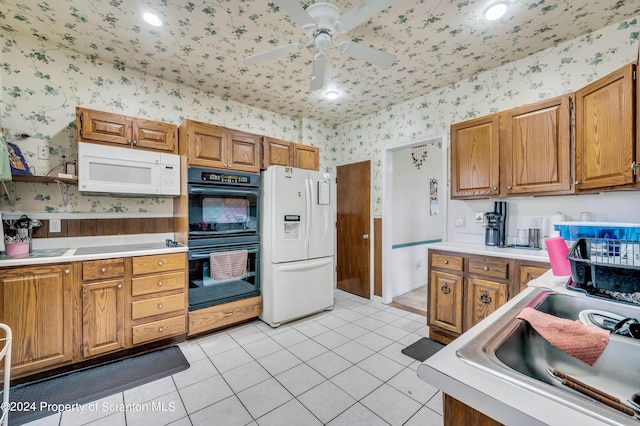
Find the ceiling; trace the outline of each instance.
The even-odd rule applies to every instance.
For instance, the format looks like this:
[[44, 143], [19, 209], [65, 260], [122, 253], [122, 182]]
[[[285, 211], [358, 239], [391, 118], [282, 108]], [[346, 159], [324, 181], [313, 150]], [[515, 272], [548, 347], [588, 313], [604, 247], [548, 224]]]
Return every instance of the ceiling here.
[[[243, 58], [292, 43], [306, 40], [303, 30], [273, 3], [264, 0], [38, 0], [0, 0], [0, 29], [14, 31], [114, 64], [119, 69], [134, 69], [245, 104], [293, 117], [304, 117], [330, 124], [348, 122], [465, 79], [484, 70], [495, 68], [565, 41], [640, 14], [640, 3], [636, 0], [505, 0], [511, 5], [506, 15], [498, 21], [488, 22], [480, 17], [492, 0], [396, 0], [393, 5], [351, 31], [336, 38], [337, 42], [349, 39], [396, 55], [397, 59], [390, 68], [383, 69], [340, 53], [335, 47], [329, 49], [325, 89], [309, 91], [313, 51], [311, 47], [276, 59], [249, 66], [242, 65]], [[141, 19], [142, 11], [157, 11], [165, 25], [153, 28]], [[343, 14], [356, 5], [358, 0], [334, 0]], [[323, 96], [327, 87], [335, 88], [342, 96], [330, 101]], [[306, 7], [313, 2], [300, 0], [301, 6]]]

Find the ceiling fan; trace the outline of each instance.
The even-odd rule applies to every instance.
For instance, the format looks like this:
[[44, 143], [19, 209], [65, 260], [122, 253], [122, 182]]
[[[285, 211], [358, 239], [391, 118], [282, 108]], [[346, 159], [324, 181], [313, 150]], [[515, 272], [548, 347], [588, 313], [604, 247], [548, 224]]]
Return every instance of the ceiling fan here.
[[348, 32], [357, 26], [393, 4], [395, 0], [363, 0], [346, 13], [341, 15], [340, 10], [334, 4], [324, 1], [313, 3], [305, 9], [295, 0], [274, 0], [274, 3], [301, 27], [308, 38], [307, 42], [301, 41], [248, 57], [242, 60], [245, 65], [251, 65], [287, 54], [294, 53], [308, 47], [314, 46], [316, 50], [313, 60], [310, 90], [314, 91], [323, 88], [327, 59], [326, 49], [334, 45], [342, 53], [371, 64], [386, 68], [392, 65], [395, 61], [395, 55], [351, 41], [334, 42], [334, 37]]

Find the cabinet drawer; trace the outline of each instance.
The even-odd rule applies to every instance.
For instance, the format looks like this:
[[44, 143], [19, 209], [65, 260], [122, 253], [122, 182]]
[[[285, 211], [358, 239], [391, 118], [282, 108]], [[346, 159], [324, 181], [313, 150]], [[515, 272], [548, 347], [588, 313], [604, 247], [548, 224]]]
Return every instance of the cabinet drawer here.
[[509, 265], [513, 262], [505, 259], [485, 258], [469, 258], [469, 274], [472, 274], [499, 279], [509, 279]]
[[458, 271], [463, 271], [463, 258], [460, 256], [449, 255], [447, 254], [433, 253], [431, 259], [431, 266], [434, 268], [440, 268]]
[[179, 294], [157, 297], [150, 299], [143, 300], [132, 302], [132, 319], [134, 320], [161, 314], [183, 310], [185, 309], [185, 295], [181, 293]]
[[176, 253], [174, 254], [165, 254], [133, 257], [133, 275], [145, 274], [150, 273], [183, 269], [184, 270], [186, 266], [185, 253]]
[[197, 310], [189, 312], [189, 336], [227, 326], [242, 321], [259, 316], [261, 314], [262, 298], [260, 295], [255, 297], [249, 298]]
[[132, 340], [134, 345], [154, 340], [165, 338], [183, 333], [186, 331], [185, 315], [181, 315], [169, 318], [148, 323], [133, 327], [133, 335]]
[[105, 259], [90, 261], [84, 261], [82, 264], [82, 281], [110, 278], [121, 277], [124, 275], [124, 258], [119, 258], [117, 259]]
[[183, 271], [177, 272], [153, 275], [149, 276], [139, 277], [132, 278], [132, 295], [135, 296], [148, 294], [170, 290], [185, 289], [185, 275]]

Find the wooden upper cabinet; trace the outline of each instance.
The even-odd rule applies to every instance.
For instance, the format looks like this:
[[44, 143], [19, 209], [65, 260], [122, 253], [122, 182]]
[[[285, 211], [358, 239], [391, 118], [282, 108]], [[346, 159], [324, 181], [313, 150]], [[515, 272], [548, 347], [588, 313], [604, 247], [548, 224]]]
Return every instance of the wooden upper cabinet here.
[[76, 123], [77, 141], [113, 144], [163, 152], [177, 153], [177, 126], [170, 124], [105, 112], [76, 107]]
[[295, 167], [312, 170], [319, 171], [319, 148], [311, 146], [299, 144], [294, 144], [293, 149], [293, 166]]
[[272, 165], [293, 166], [293, 147], [294, 143], [270, 137], [263, 137], [262, 144], [263, 153], [262, 160], [263, 161], [262, 168], [265, 169]]
[[233, 130], [218, 126], [186, 119], [179, 127], [180, 143], [180, 153], [187, 156], [188, 165], [193, 166], [217, 169], [227, 169], [258, 173], [260, 168], [260, 140], [259, 136], [244, 132]]
[[500, 187], [499, 174], [499, 123], [497, 114], [483, 117], [451, 125], [451, 199], [462, 199], [485, 198], [498, 195]]
[[501, 170], [502, 194], [509, 195], [540, 194], [552, 192], [556, 194], [573, 192], [571, 166], [571, 107], [574, 95], [565, 95], [499, 113], [500, 128]]
[[575, 108], [576, 124], [575, 135], [576, 191], [585, 191], [611, 187], [632, 186], [634, 182], [633, 164], [636, 157], [634, 127], [635, 84], [634, 79], [635, 64], [629, 64], [576, 92]]

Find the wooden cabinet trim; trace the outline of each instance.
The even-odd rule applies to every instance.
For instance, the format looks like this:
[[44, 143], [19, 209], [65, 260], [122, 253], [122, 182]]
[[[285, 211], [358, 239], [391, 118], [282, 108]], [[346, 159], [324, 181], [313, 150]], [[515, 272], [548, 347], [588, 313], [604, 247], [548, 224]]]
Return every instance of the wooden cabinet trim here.
[[197, 334], [214, 330], [256, 317], [261, 314], [262, 296], [256, 296], [206, 308], [196, 310], [189, 312], [189, 320], [188, 335], [192, 336]]

